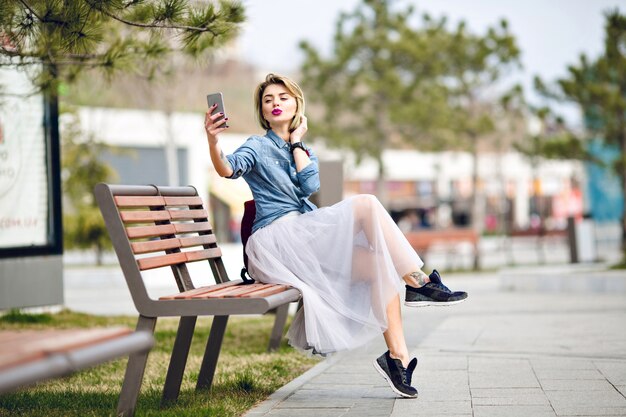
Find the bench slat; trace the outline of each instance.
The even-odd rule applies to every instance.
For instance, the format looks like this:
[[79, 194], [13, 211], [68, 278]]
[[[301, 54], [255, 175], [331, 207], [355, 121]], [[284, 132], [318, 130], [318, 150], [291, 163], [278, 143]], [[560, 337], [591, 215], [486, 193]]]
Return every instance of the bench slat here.
[[163, 296], [158, 299], [162, 300], [183, 299], [191, 299], [192, 296], [218, 290], [226, 287], [235, 286], [241, 284], [241, 281], [230, 281], [214, 285], [201, 287], [183, 292], [170, 295]]
[[248, 298], [265, 297], [285, 291], [291, 288], [290, 286], [282, 285], [275, 285], [272, 287], [263, 289], [242, 295], [241, 298]]
[[200, 206], [204, 204], [200, 196], [166, 196], [164, 198], [166, 205], [171, 206]]
[[156, 240], [140, 242], [132, 242], [131, 245], [134, 254], [140, 254], [159, 251], [163, 251], [169, 249], [179, 248], [183, 247], [182, 244], [181, 239], [175, 238], [169, 238], [171, 239]]
[[211, 224], [208, 222], [196, 222], [194, 223], [178, 223], [173, 225], [175, 228], [176, 233], [185, 233], [205, 231], [212, 231]]
[[158, 256], [143, 258], [137, 260], [138, 265], [140, 270], [146, 270], [151, 269], [183, 263], [187, 261], [186, 253], [180, 252], [181, 253], [176, 253]]
[[194, 246], [212, 244], [216, 243], [216, 237], [214, 234], [195, 236], [179, 238], [180, 243], [181, 247], [190, 247]]
[[246, 285], [241, 285], [236, 288], [226, 288], [220, 289], [216, 291], [213, 291], [192, 296], [192, 298], [196, 299], [201, 298], [221, 298], [226, 294], [230, 293], [230, 292], [239, 288], [240, 287], [250, 287], [254, 286], [257, 287], [261, 284], [255, 283], [254, 284]]
[[143, 226], [127, 227], [126, 230], [128, 238], [132, 239], [136, 238], [157, 237], [165, 235], [174, 235], [178, 229], [175, 227], [179, 225], [166, 224], [166, 225], [147, 226]]
[[168, 210], [170, 216], [172, 220], [185, 220], [202, 219], [206, 219], [208, 216], [208, 212], [203, 209], [199, 209], [195, 210]]
[[224, 293], [223, 296], [225, 298], [233, 298], [240, 297], [246, 294], [265, 289], [269, 287], [273, 286], [273, 284], [255, 283], [256, 284], [251, 284], [243, 286], [232, 292]]
[[131, 333], [130, 329], [116, 327], [112, 328], [76, 329], [65, 329], [50, 331], [33, 330], [21, 331], [19, 335], [9, 334], [10, 346], [4, 338], [4, 332], [0, 332], [0, 343], [11, 350], [3, 349], [0, 358], [0, 369], [6, 368], [39, 359], [51, 354], [65, 352], [95, 344]]
[[163, 210], [159, 210], [157, 211], [120, 211], [120, 215], [123, 221], [127, 223], [134, 222], [144, 222], [165, 221], [171, 219], [169, 211]]
[[192, 262], [203, 260], [210, 259], [218, 258], [222, 256], [221, 249], [219, 248], [212, 248], [196, 251], [191, 251], [185, 252], [187, 261]]
[[242, 285], [226, 289], [219, 292], [213, 292], [209, 298], [213, 297], [213, 296], [221, 298], [224, 297], [236, 297], [239, 295], [247, 293], [261, 288], [265, 284], [257, 283], [252, 283], [254, 284]]
[[118, 207], [144, 207], [165, 206], [165, 201], [162, 196], [114, 196], [115, 202]]

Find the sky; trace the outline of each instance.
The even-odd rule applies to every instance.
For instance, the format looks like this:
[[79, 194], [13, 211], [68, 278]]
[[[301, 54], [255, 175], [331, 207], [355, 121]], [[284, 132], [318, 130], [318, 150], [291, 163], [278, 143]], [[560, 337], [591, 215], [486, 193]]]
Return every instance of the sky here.
[[[399, 6], [413, 5], [418, 13], [426, 12], [435, 17], [447, 16], [451, 26], [461, 20], [465, 20], [469, 29], [476, 33], [484, 33], [488, 27], [496, 25], [503, 17], [508, 21], [510, 30], [516, 37], [522, 53], [521, 59], [524, 70], [517, 76], [532, 100], [538, 97], [532, 91], [532, 79], [536, 74], [546, 81], [551, 81], [566, 74], [567, 65], [576, 64], [581, 53], [593, 58], [602, 53], [604, 28], [604, 11], [617, 8], [626, 14], [626, 0], [430, 0], [426, 1], [396, 0]], [[331, 49], [334, 30], [339, 13], [352, 11], [360, 1], [356, 0], [244, 0], [247, 18], [238, 46], [241, 56], [258, 67], [260, 71], [290, 73], [297, 71], [304, 57], [297, 47], [300, 40], [306, 40], [327, 56]], [[574, 117], [571, 113], [565, 117]]]

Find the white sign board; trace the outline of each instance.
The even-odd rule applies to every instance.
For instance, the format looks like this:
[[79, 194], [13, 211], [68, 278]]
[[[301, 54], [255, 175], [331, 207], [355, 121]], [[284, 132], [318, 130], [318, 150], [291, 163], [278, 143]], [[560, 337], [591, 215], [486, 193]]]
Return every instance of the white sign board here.
[[42, 94], [32, 94], [33, 88], [32, 84], [23, 72], [5, 67], [0, 69], [0, 159], [0, 249], [7, 248], [39, 246], [49, 245], [49, 203], [48, 168], [44, 124], [44, 100]]

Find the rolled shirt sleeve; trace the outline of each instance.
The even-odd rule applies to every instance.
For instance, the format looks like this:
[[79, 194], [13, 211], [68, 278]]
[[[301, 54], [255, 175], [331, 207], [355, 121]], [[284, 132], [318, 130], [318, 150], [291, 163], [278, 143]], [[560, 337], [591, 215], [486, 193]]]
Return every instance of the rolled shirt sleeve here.
[[255, 146], [254, 138], [250, 138], [232, 154], [226, 156], [232, 168], [233, 174], [226, 178], [232, 179], [236, 179], [250, 172], [256, 163], [258, 156], [257, 146]]
[[296, 174], [302, 191], [303, 192], [308, 195], [310, 195], [319, 190], [320, 186], [319, 171], [318, 158], [314, 154], [311, 149], [307, 147], [307, 148], [311, 161], [312, 162], [299, 172]]

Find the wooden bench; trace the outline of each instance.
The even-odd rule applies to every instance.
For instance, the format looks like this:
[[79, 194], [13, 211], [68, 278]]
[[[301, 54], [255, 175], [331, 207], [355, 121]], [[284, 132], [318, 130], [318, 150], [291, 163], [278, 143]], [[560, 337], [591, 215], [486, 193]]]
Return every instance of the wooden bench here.
[[0, 394], [4, 393], [48, 379], [65, 376], [82, 369], [133, 353], [145, 353], [153, 346], [153, 336], [146, 332], [133, 332], [129, 329], [121, 328], [96, 328], [94, 329], [74, 329], [22, 330], [0, 331]]
[[430, 249], [435, 246], [440, 245], [444, 247], [449, 252], [451, 249], [456, 252], [457, 245], [460, 243], [468, 243], [472, 245], [474, 258], [478, 253], [478, 235], [474, 229], [470, 228], [450, 228], [446, 229], [422, 229], [405, 233], [406, 238], [415, 251], [425, 260]]
[[[300, 291], [287, 286], [257, 283], [247, 286], [240, 280], [230, 280], [226, 272], [218, 245], [201, 198], [194, 187], [130, 186], [99, 184], [95, 187], [95, 194], [134, 303], [139, 313], [137, 329], [153, 333], [158, 316], [181, 317], [163, 389], [162, 404], [177, 400], [191, 342], [198, 316], [214, 316], [197, 382], [196, 389], [210, 389], [214, 375], [228, 318], [231, 314], [262, 314], [276, 309], [277, 316], [271, 338], [278, 342], [282, 334], [289, 303], [300, 300]], [[139, 392], [148, 354], [130, 355], [118, 407], [118, 415], [132, 415]], [[150, 298], [144, 283], [144, 271], [165, 267], [171, 270], [172, 281], [177, 284], [178, 292], [158, 299]], [[200, 261], [208, 262], [215, 284], [197, 287], [194, 283], [187, 264]]]

